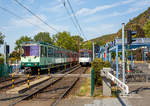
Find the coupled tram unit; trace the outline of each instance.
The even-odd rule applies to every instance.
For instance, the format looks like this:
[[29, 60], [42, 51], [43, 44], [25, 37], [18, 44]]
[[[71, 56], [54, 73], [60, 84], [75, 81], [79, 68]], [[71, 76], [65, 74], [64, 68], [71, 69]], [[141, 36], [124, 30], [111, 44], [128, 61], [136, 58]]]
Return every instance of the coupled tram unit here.
[[40, 42], [24, 42], [23, 44], [22, 42], [21, 48], [22, 46], [21, 53], [22, 51], [21, 62], [21, 68], [25, 70], [27, 69], [33, 72], [33, 71], [37, 71], [37, 69], [43, 70], [41, 69], [47, 69], [52, 66], [55, 67], [53, 66], [59, 65], [70, 64], [70, 62], [73, 66], [73, 64], [77, 64], [78, 62], [78, 53], [73, 51], [67, 50], [53, 45], [48, 43]]
[[79, 64], [82, 66], [91, 65], [92, 57], [92, 51], [87, 49], [83, 49], [79, 50]]

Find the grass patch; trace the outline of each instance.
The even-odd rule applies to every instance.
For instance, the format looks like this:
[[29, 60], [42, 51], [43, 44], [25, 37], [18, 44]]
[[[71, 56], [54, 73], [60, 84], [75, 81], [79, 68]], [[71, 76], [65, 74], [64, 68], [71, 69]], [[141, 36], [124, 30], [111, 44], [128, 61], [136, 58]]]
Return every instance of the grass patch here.
[[77, 91], [77, 96], [85, 96], [89, 97], [91, 94], [91, 79], [90, 78], [86, 78], [84, 82], [79, 89], [78, 93]]

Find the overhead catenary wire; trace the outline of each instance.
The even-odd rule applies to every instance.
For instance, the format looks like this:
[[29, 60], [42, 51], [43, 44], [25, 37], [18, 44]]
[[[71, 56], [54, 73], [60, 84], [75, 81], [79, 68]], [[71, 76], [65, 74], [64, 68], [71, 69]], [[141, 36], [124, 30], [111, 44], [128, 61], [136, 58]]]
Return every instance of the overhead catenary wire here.
[[41, 27], [37, 25], [32, 23], [32, 22], [26, 20], [22, 17], [7, 9], [1, 6], [0, 5], [0, 9], [16, 17], [20, 19], [24, 19], [22, 20], [32, 25], [45, 31], [47, 31]]
[[26, 10], [35, 17], [39, 20], [44, 24], [50, 28], [51, 29], [58, 33], [60, 31], [58, 31], [53, 27], [51, 26], [42, 19], [28, 8], [22, 4], [22, 3], [17, 0], [14, 0], [16, 3]]
[[81, 34], [81, 33], [79, 29], [78, 28], [78, 27], [71, 16], [71, 15], [67, 7], [66, 8], [65, 0], [62, 0], [62, 3], [67, 12], [67, 13], [69, 16], [74, 26], [79, 34], [80, 36]]
[[83, 35], [86, 40], [87, 40], [87, 39], [84, 33], [78, 20], [75, 14], [73, 9], [69, 0], [67, 0], [67, 2], [70, 8], [76, 22], [82, 34], [82, 37]]

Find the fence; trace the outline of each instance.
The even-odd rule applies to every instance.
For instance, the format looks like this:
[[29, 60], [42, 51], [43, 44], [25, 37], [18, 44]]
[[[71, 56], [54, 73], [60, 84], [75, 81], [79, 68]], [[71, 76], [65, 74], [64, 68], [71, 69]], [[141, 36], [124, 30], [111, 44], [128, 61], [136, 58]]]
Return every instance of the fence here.
[[9, 65], [6, 65], [6, 66], [6, 70], [4, 66], [5, 66], [4, 64], [0, 64], [0, 77], [5, 77], [9, 76], [10, 70], [10, 69]]

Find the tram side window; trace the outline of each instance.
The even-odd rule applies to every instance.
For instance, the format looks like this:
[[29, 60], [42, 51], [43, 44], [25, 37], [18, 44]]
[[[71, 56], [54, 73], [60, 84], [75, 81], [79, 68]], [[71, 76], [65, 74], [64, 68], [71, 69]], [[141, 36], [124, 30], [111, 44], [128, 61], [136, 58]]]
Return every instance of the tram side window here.
[[55, 57], [59, 57], [58, 49], [55, 49], [55, 54], [54, 52]]
[[47, 57], [47, 47], [45, 47], [45, 57]]
[[49, 47], [48, 50], [48, 57], [53, 57], [53, 48]]
[[41, 57], [44, 57], [44, 51], [45, 51], [43, 46], [42, 45], [40, 49], [41, 53]]
[[41, 57], [47, 57], [47, 48], [43, 46], [41, 46], [41, 51], [40, 49], [41, 53]]

